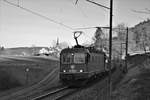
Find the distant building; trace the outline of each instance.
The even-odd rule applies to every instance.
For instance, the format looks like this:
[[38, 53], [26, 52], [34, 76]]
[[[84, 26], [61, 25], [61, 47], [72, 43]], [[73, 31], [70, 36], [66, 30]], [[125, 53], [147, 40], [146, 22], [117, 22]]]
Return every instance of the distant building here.
[[48, 54], [49, 53], [47, 49], [43, 48], [40, 50], [39, 49], [39, 54]]

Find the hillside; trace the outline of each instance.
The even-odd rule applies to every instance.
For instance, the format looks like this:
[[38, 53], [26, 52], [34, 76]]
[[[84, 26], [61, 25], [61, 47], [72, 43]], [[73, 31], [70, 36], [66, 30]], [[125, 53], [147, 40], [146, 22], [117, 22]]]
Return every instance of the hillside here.
[[0, 50], [0, 55], [8, 55], [17, 56], [15, 55], [20, 56], [30, 56], [34, 54], [34, 53], [38, 53], [42, 48], [46, 48], [47, 50], [47, 47], [19, 47], [17, 48], [5, 48], [4, 50]]
[[111, 100], [150, 100], [150, 84], [149, 86], [150, 82], [150, 60], [149, 56], [145, 55], [135, 55], [128, 59], [128, 72], [121, 81], [113, 92], [112, 95], [113, 93], [113, 99]]
[[134, 47], [132, 44], [132, 49], [137, 50], [141, 50], [139, 51], [144, 50], [149, 50], [150, 48], [150, 40], [149, 42], [150, 38], [150, 19], [147, 19], [147, 21], [140, 22], [140, 23], [131, 28], [130, 27], [129, 38], [132, 38], [129, 40], [133, 42], [132, 43], [134, 42]]
[[[138, 51], [142, 51], [144, 52], [145, 50], [149, 50], [150, 48], [150, 21], [149, 19], [146, 21], [141, 22], [133, 27], [129, 28], [128, 35], [128, 52], [131, 53]], [[113, 51], [112, 51], [114, 56], [116, 55], [125, 54], [125, 41], [126, 43], [125, 39], [123, 42], [123, 40], [119, 40], [119, 37], [115, 37], [114, 39], [113, 37], [113, 44], [112, 42], [113, 46], [112, 47]], [[124, 32], [124, 37], [126, 37], [126, 32]], [[107, 48], [109, 45], [109, 41], [107, 44]], [[122, 51], [121, 49], [122, 47]]]
[[150, 19], [147, 19], [147, 21], [140, 22], [139, 24], [135, 25], [136, 26], [132, 29], [136, 29], [137, 31], [137, 29], [141, 30], [141, 28], [145, 27], [149, 33], [150, 31]]

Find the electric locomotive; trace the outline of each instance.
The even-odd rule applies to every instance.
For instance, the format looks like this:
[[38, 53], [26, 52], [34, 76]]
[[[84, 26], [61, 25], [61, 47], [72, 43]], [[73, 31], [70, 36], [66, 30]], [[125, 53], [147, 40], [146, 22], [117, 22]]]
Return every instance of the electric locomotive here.
[[93, 76], [97, 75], [98, 74], [102, 73], [106, 71], [105, 64], [106, 56], [104, 52], [97, 50], [93, 47], [86, 47], [79, 45], [77, 39], [77, 35], [76, 37], [74, 32], [74, 37], [76, 41], [77, 45], [71, 48], [66, 48], [61, 51], [60, 56], [60, 72], [59, 74], [60, 80], [65, 81], [72, 81], [87, 80]]

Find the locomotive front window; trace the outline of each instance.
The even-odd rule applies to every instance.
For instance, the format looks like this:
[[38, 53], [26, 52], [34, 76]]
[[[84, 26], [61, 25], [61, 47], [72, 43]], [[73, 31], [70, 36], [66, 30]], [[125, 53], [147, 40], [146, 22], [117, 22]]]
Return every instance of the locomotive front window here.
[[64, 64], [70, 64], [72, 61], [72, 55], [70, 54], [64, 54], [63, 53], [61, 62]]
[[83, 53], [75, 53], [74, 56], [74, 63], [85, 63], [85, 54]]

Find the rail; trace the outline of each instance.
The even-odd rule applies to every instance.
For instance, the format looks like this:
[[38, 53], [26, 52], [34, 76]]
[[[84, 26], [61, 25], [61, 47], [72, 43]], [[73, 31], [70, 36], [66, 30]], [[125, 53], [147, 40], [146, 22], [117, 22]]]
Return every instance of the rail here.
[[30, 100], [39, 100], [50, 96], [61, 92], [70, 88], [67, 86], [60, 88], [53, 91], [48, 92], [39, 96], [33, 98]]

